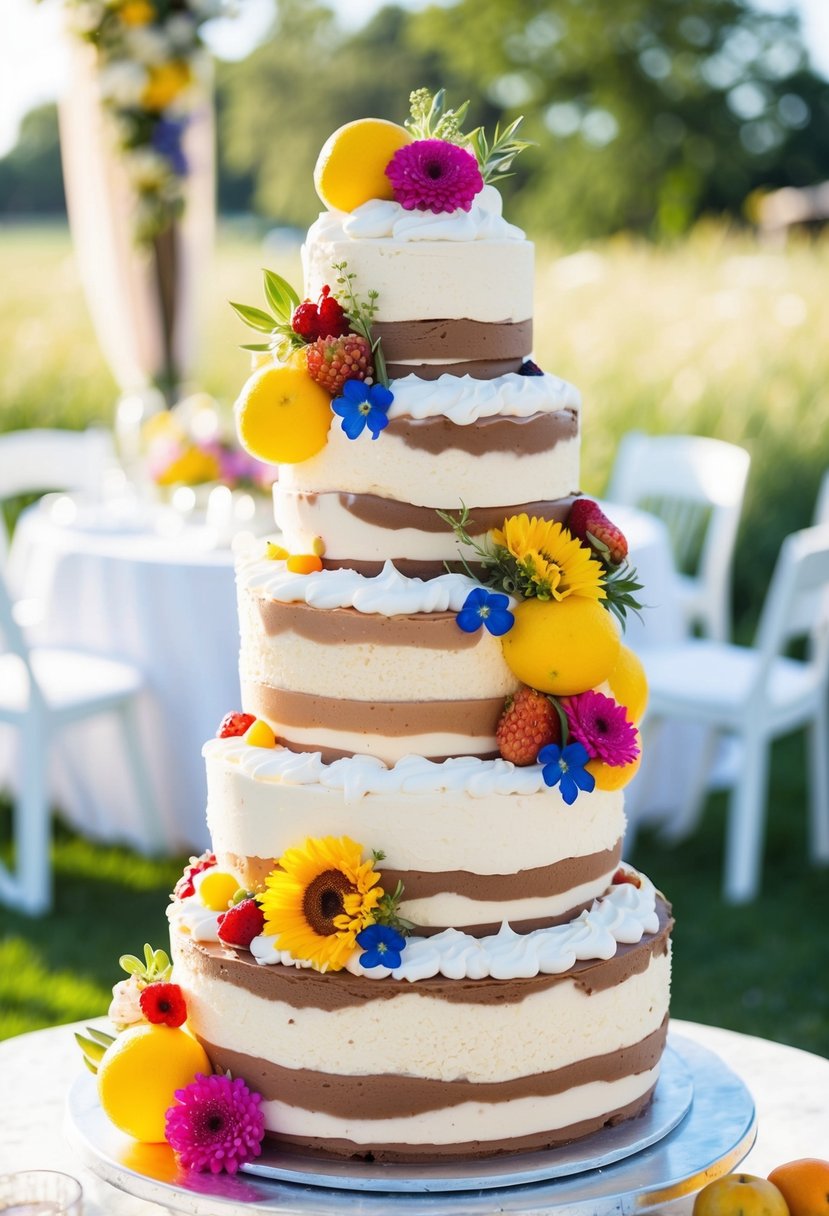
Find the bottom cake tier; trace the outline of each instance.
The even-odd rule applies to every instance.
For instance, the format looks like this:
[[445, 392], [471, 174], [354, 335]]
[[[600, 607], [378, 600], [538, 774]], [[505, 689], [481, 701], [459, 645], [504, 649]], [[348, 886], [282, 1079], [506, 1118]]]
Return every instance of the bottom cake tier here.
[[[449, 978], [444, 972], [423, 978], [372, 978], [347, 971], [328, 973], [256, 959], [252, 954], [195, 937], [186, 914], [173, 922], [171, 936], [176, 979], [186, 993], [191, 1028], [203, 1044], [215, 1070], [229, 1070], [262, 1094], [268, 1136], [295, 1149], [394, 1162], [485, 1156], [549, 1147], [572, 1141], [640, 1113], [651, 1100], [667, 1035], [670, 977], [670, 907], [654, 892], [645, 931], [599, 943], [585, 912], [573, 925], [586, 929], [576, 962], [557, 972], [538, 970], [536, 933], [523, 939], [505, 928], [490, 953], [507, 955], [514, 978], [481, 977]], [[546, 931], [562, 935], [571, 925]], [[437, 937], [423, 947], [434, 951]]]

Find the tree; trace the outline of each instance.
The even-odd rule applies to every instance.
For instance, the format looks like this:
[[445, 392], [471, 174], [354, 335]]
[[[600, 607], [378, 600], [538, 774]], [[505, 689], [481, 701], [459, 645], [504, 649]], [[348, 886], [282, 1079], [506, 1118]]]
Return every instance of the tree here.
[[0, 212], [5, 214], [62, 213], [65, 209], [58, 132], [57, 112], [55, 105], [45, 105], [29, 112], [23, 119], [19, 139], [14, 149], [0, 161]]

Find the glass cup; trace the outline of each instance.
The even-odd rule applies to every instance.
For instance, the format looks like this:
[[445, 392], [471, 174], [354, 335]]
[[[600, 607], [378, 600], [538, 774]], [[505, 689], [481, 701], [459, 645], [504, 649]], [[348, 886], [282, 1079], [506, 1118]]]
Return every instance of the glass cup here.
[[78, 1181], [69, 1175], [54, 1171], [34, 1170], [0, 1176], [0, 1216], [82, 1216], [82, 1189]]

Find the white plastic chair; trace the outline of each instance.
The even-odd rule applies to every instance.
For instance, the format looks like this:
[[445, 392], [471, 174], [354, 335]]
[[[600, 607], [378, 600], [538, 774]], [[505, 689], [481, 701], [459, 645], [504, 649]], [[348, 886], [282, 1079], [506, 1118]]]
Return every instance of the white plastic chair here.
[[[642, 652], [651, 689], [646, 730], [659, 719], [676, 718], [696, 721], [738, 737], [742, 746], [741, 772], [731, 792], [727, 823], [724, 894], [731, 903], [749, 902], [759, 890], [770, 741], [804, 725], [808, 730], [810, 828], [810, 856], [821, 864], [829, 863], [829, 560], [829, 523], [791, 534], [783, 544], [765, 602], [754, 646], [745, 647], [693, 638], [680, 645]], [[788, 642], [797, 637], [808, 638], [808, 655], [801, 660], [784, 657]], [[697, 791], [700, 803], [704, 792], [704, 778]]]
[[669, 532], [680, 585], [680, 598], [688, 627], [698, 625], [707, 637], [726, 642], [730, 635], [730, 577], [732, 560], [750, 462], [749, 454], [740, 447], [713, 439], [695, 436], [650, 436], [640, 432], [629, 432], [621, 442], [606, 496], [612, 502], [646, 508], [664, 520]]
[[15, 617], [7, 588], [0, 572], [0, 644], [0, 691], [0, 723], [19, 728], [22, 748], [22, 784], [13, 815], [13, 841], [15, 849], [13, 868], [0, 865], [0, 900], [34, 916], [48, 910], [53, 899], [50, 856], [51, 820], [47, 775], [49, 746], [59, 731], [72, 723], [106, 713], [114, 714], [121, 728], [127, 764], [126, 780], [130, 781], [145, 821], [151, 848], [160, 848], [165, 839], [138, 739], [136, 696], [144, 684], [140, 671], [125, 663], [72, 650], [29, 647]]
[[[54, 490], [76, 490], [94, 498], [100, 495], [105, 472], [116, 463], [112, 433], [102, 428], [90, 428], [84, 431], [36, 428], [0, 434], [0, 501], [31, 492]], [[9, 540], [3, 515], [0, 511], [0, 568], [5, 563]]]

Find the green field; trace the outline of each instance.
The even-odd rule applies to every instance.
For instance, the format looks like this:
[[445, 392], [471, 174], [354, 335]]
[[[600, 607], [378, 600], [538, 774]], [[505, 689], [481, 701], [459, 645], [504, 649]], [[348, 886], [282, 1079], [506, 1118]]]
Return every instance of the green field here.
[[[753, 463], [737, 561], [737, 605], [741, 636], [749, 636], [781, 541], [788, 532], [809, 522], [819, 479], [829, 463], [829, 292], [829, 242], [797, 245], [784, 252], [760, 248], [748, 238], [709, 226], [675, 249], [658, 248], [621, 239], [561, 260], [542, 250], [537, 275], [536, 352], [539, 363], [581, 385], [585, 400], [584, 489], [602, 490], [619, 437], [628, 429], [706, 433], [742, 443], [750, 449]], [[674, 1013], [740, 1029], [829, 1054], [829, 987], [825, 979], [825, 926], [829, 920], [829, 874], [805, 868], [805, 784], [802, 740], [792, 738], [775, 749], [769, 843], [762, 898], [752, 907], [727, 911], [720, 899], [724, 799], [711, 799], [700, 831], [686, 844], [670, 850], [647, 836], [639, 838], [633, 860], [648, 870], [672, 899], [677, 913]], [[117, 977], [117, 955], [165, 938], [164, 904], [176, 873], [175, 862], [152, 862], [112, 848], [99, 848], [61, 831], [56, 851], [57, 905], [53, 915], [35, 923], [0, 910], [0, 1036], [101, 1012]], [[0, 302], [0, 429], [39, 425], [78, 425], [111, 418], [116, 389], [97, 351], [65, 230], [54, 228], [0, 229], [0, 272], [7, 287]], [[249, 340], [223, 301], [229, 298], [258, 303], [262, 247], [253, 240], [222, 230], [215, 264], [205, 271], [205, 356], [198, 370], [198, 383], [230, 403], [247, 370], [236, 343]], [[297, 277], [297, 264], [276, 260], [274, 268]]]

